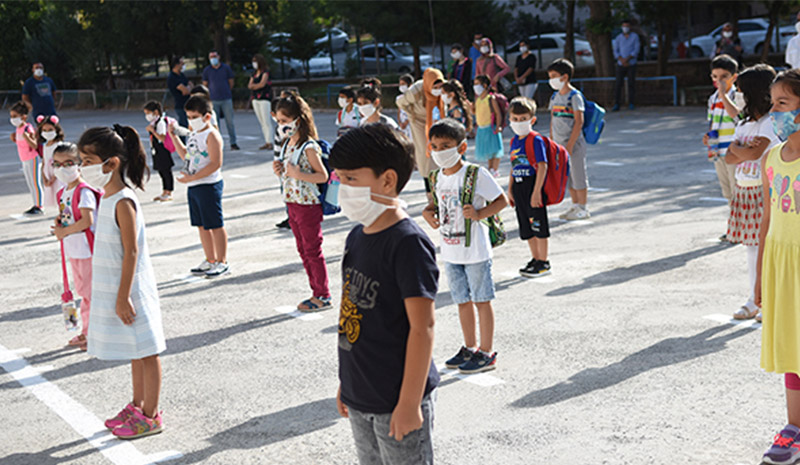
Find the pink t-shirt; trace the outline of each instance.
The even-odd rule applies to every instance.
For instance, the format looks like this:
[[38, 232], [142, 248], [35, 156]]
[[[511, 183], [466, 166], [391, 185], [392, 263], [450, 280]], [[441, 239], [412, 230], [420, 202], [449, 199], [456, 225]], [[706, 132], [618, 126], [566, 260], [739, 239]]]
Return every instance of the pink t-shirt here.
[[16, 128], [16, 143], [20, 160], [24, 162], [29, 160], [34, 159], [38, 156], [38, 151], [30, 147], [23, 134], [27, 132], [31, 134], [35, 134], [35, 130], [32, 124], [26, 123], [21, 126]]

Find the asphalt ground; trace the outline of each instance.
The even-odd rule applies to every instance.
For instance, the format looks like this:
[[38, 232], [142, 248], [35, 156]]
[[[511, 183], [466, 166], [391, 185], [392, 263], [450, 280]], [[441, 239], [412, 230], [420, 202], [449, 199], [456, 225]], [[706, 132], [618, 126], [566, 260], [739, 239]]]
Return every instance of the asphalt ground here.
[[[568, 205], [550, 207], [552, 276], [526, 281], [516, 272], [528, 259], [528, 246], [519, 240], [513, 209], [502, 211], [510, 240], [494, 252], [497, 370], [469, 377], [443, 372], [434, 421], [435, 458], [439, 464], [755, 464], [785, 420], [782, 378], [759, 370], [760, 326], [729, 324], [729, 316], [748, 298], [745, 250], [715, 240], [726, 229], [727, 207], [699, 140], [705, 128], [705, 109], [661, 107], [609, 114], [603, 140], [588, 150], [590, 220], [568, 224], [555, 219]], [[7, 123], [0, 130], [0, 297], [0, 464], [140, 464], [170, 457], [175, 464], [355, 464], [355, 451], [348, 423], [335, 412], [337, 310], [300, 317], [290, 309], [311, 294], [291, 233], [274, 228], [285, 216], [270, 162], [273, 154], [256, 149], [263, 143], [253, 112], [235, 113], [241, 151], [225, 151], [223, 205], [228, 233], [231, 274], [214, 280], [190, 278], [188, 270], [203, 259], [197, 232], [190, 227], [184, 187], [178, 186], [173, 203], [157, 204], [150, 199], [161, 191], [157, 173], [139, 195], [147, 224], [147, 237], [158, 283], [168, 350], [163, 355], [162, 406], [166, 428], [163, 434], [124, 444], [105, 435], [100, 421], [116, 413], [130, 398], [130, 364], [98, 361], [68, 347], [60, 312], [61, 281], [58, 245], [49, 232], [54, 210], [37, 219], [18, 218], [31, 205]], [[437, 300], [434, 359], [441, 366], [462, 344], [457, 312], [443, 275]], [[76, 141], [83, 128], [114, 123], [132, 124], [143, 132], [146, 123], [141, 112], [72, 111], [61, 114], [68, 139]], [[336, 306], [339, 297], [341, 253], [351, 223], [340, 214], [323, 221], [324, 247]], [[425, 200], [422, 179], [415, 174], [402, 196], [409, 204], [408, 212], [439, 244], [439, 237], [421, 218]], [[315, 113], [322, 138], [334, 140], [333, 112]], [[542, 113], [536, 127], [546, 132], [549, 117]], [[507, 157], [500, 170], [509, 173]]]

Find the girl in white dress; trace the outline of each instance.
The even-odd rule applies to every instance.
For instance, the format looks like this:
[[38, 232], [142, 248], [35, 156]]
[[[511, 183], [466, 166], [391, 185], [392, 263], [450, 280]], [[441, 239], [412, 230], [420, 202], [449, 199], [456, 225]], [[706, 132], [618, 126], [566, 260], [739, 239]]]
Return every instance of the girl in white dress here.
[[53, 154], [57, 145], [64, 140], [65, 136], [64, 132], [59, 123], [59, 117], [55, 115], [46, 116], [44, 115], [39, 115], [36, 120], [38, 124], [37, 131], [37, 139], [42, 149], [42, 165], [41, 169], [43, 185], [43, 205], [46, 207], [55, 207], [59, 205], [56, 196], [58, 191], [65, 187], [65, 184], [56, 178], [54, 173], [53, 160]]
[[142, 190], [145, 177], [148, 173], [146, 155], [138, 134], [134, 128], [115, 125], [113, 129], [105, 127], [91, 128], [83, 133], [78, 144], [82, 163], [81, 174], [86, 183], [105, 191], [99, 205], [92, 273], [92, 306], [88, 337], [88, 353], [102, 360], [132, 360], [133, 400], [114, 417], [106, 421], [105, 425], [119, 438], [132, 439], [161, 432], [163, 427], [162, 416], [158, 409], [162, 375], [159, 354], [166, 349], [155, 277], [151, 263], [145, 236], [145, 225], [140, 204], [129, 183]]

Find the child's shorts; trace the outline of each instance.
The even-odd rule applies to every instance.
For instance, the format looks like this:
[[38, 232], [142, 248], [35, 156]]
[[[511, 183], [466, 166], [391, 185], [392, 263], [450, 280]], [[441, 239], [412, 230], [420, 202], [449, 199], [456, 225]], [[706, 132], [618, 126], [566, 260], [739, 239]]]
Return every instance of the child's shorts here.
[[486, 261], [472, 264], [456, 264], [445, 262], [445, 270], [448, 280], [453, 301], [457, 304], [463, 304], [469, 302], [474, 302], [479, 303], [491, 301], [495, 298], [495, 288], [492, 276], [492, 259]]
[[567, 188], [578, 190], [588, 189], [588, 177], [586, 163], [586, 143], [583, 141], [578, 141], [574, 149], [573, 149], [575, 153], [570, 153], [570, 170]]
[[202, 184], [189, 187], [187, 191], [187, 197], [190, 213], [191, 226], [202, 227], [207, 230], [220, 228], [224, 226], [221, 200], [224, 180], [211, 184]]
[[[535, 184], [535, 172], [530, 166], [523, 166], [521, 167], [515, 167], [512, 173], [514, 180], [512, 187], [512, 194], [514, 199], [516, 215], [518, 221], [520, 238], [523, 240], [528, 240], [533, 237], [545, 239], [550, 237], [548, 216], [546, 206], [535, 208], [530, 204]], [[542, 201], [545, 206], [547, 202], [546, 195], [542, 191]], [[522, 174], [526, 176], [517, 176]]]

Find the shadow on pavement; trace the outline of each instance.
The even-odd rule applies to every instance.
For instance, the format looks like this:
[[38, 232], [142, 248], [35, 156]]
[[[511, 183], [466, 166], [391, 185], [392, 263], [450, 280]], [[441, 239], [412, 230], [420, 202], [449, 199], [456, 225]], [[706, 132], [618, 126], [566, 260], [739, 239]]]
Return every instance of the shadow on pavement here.
[[540, 390], [534, 391], [511, 403], [510, 407], [521, 408], [530, 408], [541, 407], [555, 404], [588, 394], [594, 391], [605, 389], [651, 370], [692, 360], [724, 350], [727, 342], [744, 336], [758, 330], [754, 328], [746, 328], [718, 337], [713, 337], [732, 326], [724, 324], [704, 331], [693, 336], [669, 338], [628, 356], [616, 363], [600, 368], [588, 368], [571, 376], [568, 380]]
[[[498, 292], [503, 291], [515, 285], [528, 281], [529, 280], [521, 276], [510, 278], [495, 282], [495, 291]], [[445, 292], [438, 292], [435, 301], [435, 308], [437, 309], [454, 304], [451, 293], [449, 291]]]
[[[211, 444], [203, 449], [189, 453], [174, 463], [203, 463], [209, 460], [212, 455], [229, 450], [258, 449], [271, 444], [307, 434], [333, 426], [340, 418], [334, 397], [310, 402], [254, 418], [234, 427], [216, 434], [206, 440]], [[264, 457], [264, 463], [270, 462], [269, 458]]]
[[560, 296], [570, 294], [589, 289], [616, 285], [640, 278], [672, 270], [686, 265], [689, 261], [726, 250], [731, 246], [728, 244], [715, 244], [710, 246], [655, 260], [640, 263], [630, 266], [617, 268], [601, 272], [585, 278], [582, 283], [563, 287], [548, 292], [546, 296]]
[[11, 321], [11, 322], [28, 320], [33, 319], [50, 317], [61, 314], [61, 305], [51, 305], [53, 306], [41, 307], [35, 307], [17, 310], [6, 313], [0, 314], [0, 323]]
[[[0, 463], [7, 465], [27, 465], [31, 464], [42, 465], [54, 465], [76, 461], [84, 457], [96, 454], [97, 450], [89, 444], [82, 437], [81, 439], [67, 443], [55, 446], [33, 453], [15, 453], [0, 458]], [[65, 455], [62, 451], [77, 446], [82, 446], [84, 450], [71, 454]], [[106, 434], [106, 432], [101, 432], [100, 434]]]

